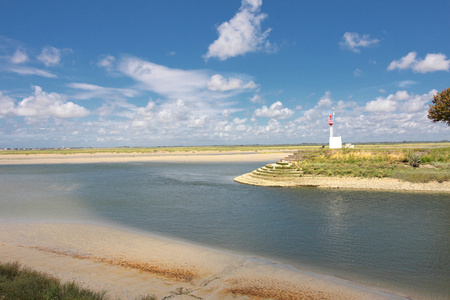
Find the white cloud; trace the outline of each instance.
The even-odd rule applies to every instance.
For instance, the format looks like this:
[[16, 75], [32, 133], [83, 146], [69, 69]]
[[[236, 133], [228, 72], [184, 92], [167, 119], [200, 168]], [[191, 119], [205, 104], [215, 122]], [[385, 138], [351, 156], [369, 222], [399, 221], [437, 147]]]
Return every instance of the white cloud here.
[[394, 112], [398, 110], [404, 112], [417, 112], [421, 110], [426, 110], [426, 103], [430, 101], [436, 93], [436, 90], [433, 90], [428, 93], [423, 95], [417, 95], [409, 94], [405, 91], [398, 91], [394, 94], [391, 94], [386, 97], [377, 97], [376, 100], [370, 101], [366, 104], [365, 109], [367, 111], [377, 113], [389, 113]]
[[229, 78], [228, 80], [222, 76], [218, 74], [216, 74], [212, 76], [211, 77], [207, 84], [209, 90], [214, 91], [225, 91], [243, 89], [253, 89], [257, 88], [257, 85], [252, 81], [250, 81], [244, 84], [242, 80], [237, 78]]
[[139, 94], [137, 90], [129, 89], [113, 88], [103, 87], [96, 85], [84, 83], [71, 83], [67, 85], [72, 88], [85, 91], [77, 94], [72, 97], [79, 99], [89, 99], [98, 97], [101, 98], [112, 98], [116, 99], [119, 97], [133, 97]]
[[353, 71], [353, 75], [356, 77], [358, 77], [362, 75], [362, 70], [358, 68]]
[[219, 36], [209, 47], [207, 53], [203, 56], [206, 60], [213, 57], [216, 57], [223, 60], [250, 52], [254, 52], [264, 50], [271, 51], [275, 48], [268, 42], [267, 38], [271, 29], [267, 29], [266, 31], [262, 31], [261, 26], [261, 22], [266, 18], [266, 14], [260, 13], [260, 8], [262, 4], [262, 0], [242, 0], [242, 4], [239, 10], [236, 14], [230, 21], [222, 23], [217, 29]]
[[41, 54], [37, 57], [38, 60], [45, 64], [46, 68], [47, 67], [55, 66], [60, 64], [62, 55], [65, 54], [72, 52], [72, 50], [67, 48], [61, 49], [56, 48], [51, 46], [47, 46], [42, 49], [42, 50]]
[[111, 70], [113, 67], [116, 60], [117, 59], [113, 56], [110, 55], [103, 58], [98, 61], [97, 66], [105, 68], [108, 70]]
[[360, 53], [360, 48], [363, 47], [365, 48], [373, 46], [379, 43], [381, 41], [375, 38], [370, 38], [370, 35], [366, 34], [363, 34], [362, 36], [357, 33], [351, 32], [345, 32], [341, 42], [340, 43], [341, 47], [348, 49], [356, 53]]
[[409, 80], [406, 80], [398, 82], [398, 87], [403, 88], [418, 84], [418, 82], [417, 81]]
[[188, 70], [174, 69], [132, 57], [122, 59], [119, 65], [119, 70], [126, 75], [141, 83], [141, 87], [145, 89], [150, 90], [170, 98], [177, 98], [194, 97], [198, 95], [205, 89], [210, 78], [205, 71], [197, 70]]
[[445, 55], [441, 53], [437, 53], [439, 54], [427, 54], [424, 60], [421, 60], [416, 63], [413, 68], [416, 71], [420, 73], [424, 73], [438, 71], [449, 71], [450, 67], [450, 59], [446, 59]]
[[15, 65], [16, 66], [10, 66], [6, 68], [6, 70], [17, 74], [24, 75], [34, 75], [49, 78], [55, 78], [58, 76], [48, 71], [47, 71], [31, 67]]
[[381, 113], [383, 113], [394, 112], [397, 108], [397, 102], [391, 99], [379, 97], [375, 100], [371, 101], [367, 103], [365, 107], [366, 111]]
[[262, 97], [258, 94], [255, 94], [251, 99], [250, 97], [250, 101], [253, 103], [261, 104], [265, 102], [264, 101]]
[[397, 69], [401, 70], [406, 69], [411, 69], [416, 72], [420, 73], [424, 73], [438, 71], [450, 71], [450, 59], [447, 59], [445, 55], [441, 53], [436, 54], [432, 53], [426, 55], [425, 59], [417, 59], [417, 53], [414, 51], [409, 53], [405, 56], [398, 60], [395, 60], [390, 63], [387, 70], [393, 70]]
[[10, 115], [14, 113], [15, 106], [14, 101], [13, 99], [9, 97], [4, 95], [0, 92], [0, 118]]
[[317, 105], [317, 107], [329, 106], [334, 102], [331, 99], [331, 95], [330, 91], [326, 91], [324, 95], [324, 96], [321, 97]]
[[29, 59], [28, 55], [27, 55], [25, 50], [21, 49], [17, 49], [16, 51], [11, 58], [10, 61], [15, 64], [21, 64], [26, 62], [30, 60]]
[[255, 110], [254, 115], [258, 117], [265, 117], [273, 119], [285, 119], [289, 118], [293, 116], [294, 112], [288, 108], [283, 108], [283, 104], [279, 101], [278, 101], [274, 103], [269, 107], [265, 106], [267, 105], [262, 106], [262, 108], [258, 109]]
[[89, 115], [89, 111], [87, 109], [72, 102], [67, 102], [65, 96], [55, 93], [49, 93], [43, 92], [39, 86], [34, 86], [34, 94], [20, 101], [15, 109], [15, 114], [18, 116], [34, 117], [43, 118], [52, 117], [60, 119], [73, 118], [81, 118]]

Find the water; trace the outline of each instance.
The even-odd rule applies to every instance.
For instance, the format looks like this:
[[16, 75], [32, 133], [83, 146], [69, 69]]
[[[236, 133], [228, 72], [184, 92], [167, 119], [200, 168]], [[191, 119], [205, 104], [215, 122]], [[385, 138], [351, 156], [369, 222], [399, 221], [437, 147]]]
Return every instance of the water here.
[[32, 165], [0, 166], [0, 221], [68, 221], [112, 224], [190, 241], [251, 256], [260, 257], [313, 272], [332, 275], [366, 285], [424, 298], [447, 299], [450, 295], [450, 197], [446, 194], [398, 193], [340, 190], [323, 190], [311, 188], [279, 188], [259, 187], [237, 184], [232, 178], [257, 168], [265, 163], [143, 163]]

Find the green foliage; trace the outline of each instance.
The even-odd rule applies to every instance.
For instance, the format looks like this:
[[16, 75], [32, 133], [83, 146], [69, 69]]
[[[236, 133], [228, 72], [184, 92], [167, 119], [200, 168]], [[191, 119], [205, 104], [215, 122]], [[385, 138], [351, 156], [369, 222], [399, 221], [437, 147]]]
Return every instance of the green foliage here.
[[61, 284], [59, 280], [49, 275], [44, 274], [25, 268], [20, 268], [19, 264], [17, 262], [13, 263], [0, 264], [0, 299], [43, 299], [47, 300], [56, 299], [94, 299], [105, 299], [104, 293], [95, 293], [79, 287], [74, 283]]
[[446, 123], [450, 127], [450, 88], [448, 88], [434, 96], [434, 98], [432, 101], [432, 105], [429, 105], [428, 118], [432, 120], [432, 122], [441, 122]]
[[298, 165], [302, 168], [305, 175], [322, 176], [354, 177], [377, 178], [389, 177], [413, 182], [444, 181], [450, 180], [450, 147], [445, 144], [439, 145], [415, 147], [410, 146], [403, 148], [392, 147], [388, 148], [377, 147], [360, 149], [318, 150], [312, 153], [308, 152], [307, 156], [301, 154], [302, 160], [298, 161]]
[[[0, 299], [18, 299], [67, 300], [101, 300], [106, 299], [105, 292], [93, 292], [79, 287], [76, 283], [72, 282], [62, 284], [59, 279], [27, 268], [23, 268], [16, 262], [12, 263], [0, 263]], [[147, 300], [152, 300], [157, 299], [153, 296], [145, 296], [140, 299]]]
[[421, 162], [421, 155], [417, 153], [413, 154], [410, 158], [410, 162], [409, 160], [410, 166], [411, 166], [415, 168], [420, 166]]
[[441, 182], [450, 180], [450, 168], [441, 168], [437, 170], [433, 169], [398, 169], [392, 174], [392, 178], [394, 178], [406, 181], [417, 183], [424, 183], [428, 182], [433, 181]]

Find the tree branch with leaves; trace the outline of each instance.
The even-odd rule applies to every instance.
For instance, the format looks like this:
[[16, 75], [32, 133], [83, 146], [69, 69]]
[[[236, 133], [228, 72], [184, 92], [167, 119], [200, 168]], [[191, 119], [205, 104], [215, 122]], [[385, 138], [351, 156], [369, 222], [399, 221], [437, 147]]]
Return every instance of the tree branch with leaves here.
[[446, 123], [450, 127], [450, 88], [448, 88], [443, 91], [435, 95], [431, 105], [429, 105], [428, 118], [432, 120], [433, 123], [440, 122]]

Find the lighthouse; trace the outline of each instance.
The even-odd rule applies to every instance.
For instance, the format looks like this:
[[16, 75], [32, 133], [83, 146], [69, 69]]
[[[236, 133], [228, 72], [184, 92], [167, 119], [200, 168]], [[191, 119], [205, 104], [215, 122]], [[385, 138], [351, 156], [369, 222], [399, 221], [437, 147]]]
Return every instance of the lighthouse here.
[[342, 148], [342, 138], [340, 137], [334, 137], [333, 134], [333, 128], [335, 117], [334, 109], [333, 107], [333, 112], [329, 114], [328, 121], [328, 123], [330, 127], [329, 147], [331, 149], [338, 149]]

